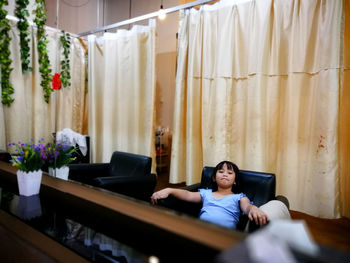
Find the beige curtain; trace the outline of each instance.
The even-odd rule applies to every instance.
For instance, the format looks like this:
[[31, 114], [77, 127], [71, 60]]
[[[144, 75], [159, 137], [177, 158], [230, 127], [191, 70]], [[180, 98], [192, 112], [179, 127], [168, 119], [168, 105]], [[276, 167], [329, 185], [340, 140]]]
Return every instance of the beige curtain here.
[[155, 23], [153, 19], [149, 26], [135, 26], [130, 30], [119, 30], [115, 33], [105, 33], [100, 39], [90, 35], [88, 40], [89, 58], [89, 132], [91, 139], [92, 162], [109, 162], [113, 151], [121, 151], [145, 155], [153, 157], [153, 165], [155, 161], [154, 137], [155, 81]]
[[[35, 27], [29, 26], [30, 34], [31, 60], [33, 71], [30, 73], [23, 74], [21, 68], [19, 32], [16, 25], [16, 21], [10, 21], [11, 28], [10, 33], [11, 41], [10, 46], [13, 71], [11, 73], [10, 80], [15, 91], [12, 97], [16, 100], [8, 107], [0, 104], [0, 148], [5, 149], [8, 142], [27, 141], [31, 138], [37, 139], [44, 138], [48, 141], [52, 138], [52, 133], [62, 128], [70, 128], [80, 133], [83, 119], [81, 113], [84, 106], [83, 101], [85, 88], [83, 83], [85, 71], [84, 52], [79, 41], [72, 38], [71, 51], [71, 64], [72, 74], [71, 86], [52, 93], [49, 105], [44, 100], [42, 86], [40, 85], [41, 77], [39, 70], [36, 31]], [[62, 50], [59, 38], [61, 33], [56, 29], [46, 28], [48, 44], [48, 49], [52, 73], [59, 72], [60, 62]]]
[[178, 46], [178, 67], [176, 79], [174, 128], [170, 176], [171, 184], [186, 181], [187, 185], [200, 181], [202, 167], [206, 165], [214, 166], [220, 161], [226, 159], [234, 161], [240, 168], [275, 173], [277, 177], [277, 194], [285, 194], [291, 202], [291, 209], [308, 213], [315, 216], [332, 218], [339, 216], [339, 179], [338, 132], [339, 98], [341, 83], [341, 75], [344, 70], [343, 61], [343, 24], [344, 20], [343, 1], [334, 1], [261, 0], [257, 1], [222, 1], [212, 6], [202, 6], [200, 10], [191, 9], [181, 13]]

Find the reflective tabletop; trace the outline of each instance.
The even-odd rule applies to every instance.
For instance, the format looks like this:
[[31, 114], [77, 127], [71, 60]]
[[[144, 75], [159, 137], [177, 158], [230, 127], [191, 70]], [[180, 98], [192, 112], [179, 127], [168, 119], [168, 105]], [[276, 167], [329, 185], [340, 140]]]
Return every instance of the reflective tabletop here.
[[28, 197], [20, 196], [10, 191], [0, 187], [0, 209], [17, 218], [24, 222], [38, 231], [48, 236], [83, 257], [92, 262], [148, 262], [150, 255], [146, 255], [120, 242], [115, 239], [81, 223], [75, 217], [73, 220], [65, 210], [53, 204], [51, 200], [43, 198], [40, 194]]

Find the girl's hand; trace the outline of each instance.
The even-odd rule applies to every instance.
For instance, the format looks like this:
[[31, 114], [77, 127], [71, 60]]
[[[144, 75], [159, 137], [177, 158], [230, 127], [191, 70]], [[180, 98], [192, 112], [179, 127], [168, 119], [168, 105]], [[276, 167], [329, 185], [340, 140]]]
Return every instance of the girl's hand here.
[[251, 221], [253, 221], [254, 220], [256, 224], [262, 226], [260, 225], [265, 225], [267, 223], [268, 219], [267, 215], [260, 209], [257, 207], [253, 205], [252, 205], [249, 212], [248, 216]]
[[166, 188], [159, 191], [155, 192], [154, 192], [152, 196], [151, 195], [151, 200], [152, 204], [156, 204], [158, 199], [164, 199], [168, 197], [171, 191], [171, 189], [170, 188]]

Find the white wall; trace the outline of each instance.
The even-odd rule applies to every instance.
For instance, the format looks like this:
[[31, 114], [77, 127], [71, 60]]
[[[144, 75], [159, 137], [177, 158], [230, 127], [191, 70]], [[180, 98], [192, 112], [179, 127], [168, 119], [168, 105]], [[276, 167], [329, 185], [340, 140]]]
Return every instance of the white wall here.
[[47, 21], [47, 25], [53, 27], [67, 31], [73, 33], [79, 33], [87, 31], [103, 25], [103, 0], [60, 0], [45, 0], [47, 9], [47, 13], [48, 17]]

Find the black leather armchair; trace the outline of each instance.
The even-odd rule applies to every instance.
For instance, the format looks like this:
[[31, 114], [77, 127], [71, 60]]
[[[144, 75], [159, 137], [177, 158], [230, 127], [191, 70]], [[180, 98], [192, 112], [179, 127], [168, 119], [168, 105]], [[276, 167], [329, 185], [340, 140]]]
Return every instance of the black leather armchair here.
[[156, 175], [151, 173], [152, 158], [141, 155], [117, 151], [113, 153], [110, 163], [74, 164], [70, 164], [69, 179], [77, 181], [86, 184], [105, 189], [139, 199], [149, 201], [156, 184]]
[[[271, 200], [277, 199], [285, 203], [289, 209], [288, 199], [283, 196], [275, 196], [276, 181], [275, 174], [252, 171], [240, 170], [240, 174], [236, 178], [237, 192], [246, 194], [250, 201], [258, 207], [266, 203]], [[170, 195], [167, 199], [157, 200], [159, 205], [193, 216], [198, 217], [201, 208], [201, 204], [192, 203], [180, 200]], [[212, 189], [213, 184], [211, 176], [215, 167], [204, 167], [202, 171], [202, 175], [200, 183], [182, 188], [194, 192], [201, 188], [208, 189]], [[237, 225], [237, 229], [243, 231], [245, 228], [249, 218], [245, 215], [242, 215]], [[259, 227], [252, 223], [249, 226], [248, 232], [252, 232]]]

